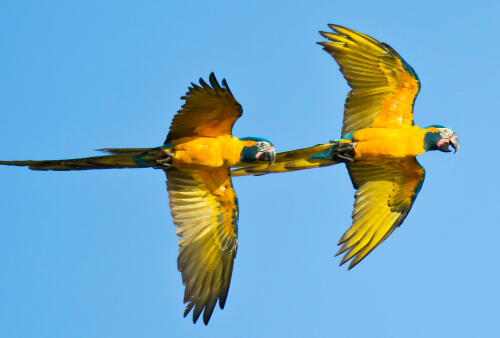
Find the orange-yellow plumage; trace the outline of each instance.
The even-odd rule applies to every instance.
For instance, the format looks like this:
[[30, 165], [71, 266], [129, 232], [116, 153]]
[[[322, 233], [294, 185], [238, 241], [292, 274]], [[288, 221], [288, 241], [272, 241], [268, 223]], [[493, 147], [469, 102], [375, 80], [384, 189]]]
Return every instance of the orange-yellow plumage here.
[[[242, 115], [242, 108], [232, 95], [224, 79], [221, 87], [212, 73], [210, 77], [210, 85], [200, 79], [201, 87], [193, 84], [188, 93], [183, 97], [186, 101], [182, 108], [175, 116], [165, 143], [166, 151], [172, 154], [171, 167], [166, 173], [171, 212], [174, 223], [178, 228], [179, 244], [178, 268], [181, 272], [185, 290], [184, 300], [187, 304], [184, 315], [193, 310], [193, 319], [195, 323], [203, 311], [203, 322], [207, 324], [218, 300], [221, 309], [225, 304], [238, 244], [237, 236], [239, 215], [237, 197], [232, 185], [230, 175], [230, 167], [247, 165], [263, 154], [271, 151], [270, 158], [274, 158], [274, 147], [267, 141], [262, 142], [260, 138], [251, 138], [240, 140], [232, 136], [233, 123]], [[263, 144], [270, 147], [266, 149]]]
[[390, 46], [383, 44], [364, 34], [336, 25], [328, 25], [337, 33], [320, 32], [328, 41], [319, 43], [328, 53], [332, 55], [339, 65], [342, 73], [352, 89], [349, 93], [345, 103], [344, 118], [342, 130], [342, 136], [364, 128], [377, 128], [390, 126], [405, 125], [409, 126], [413, 125], [413, 104], [420, 87], [418, 78], [411, 69]]
[[[214, 231], [218, 234], [222, 231], [226, 235], [232, 238], [236, 238], [234, 221], [234, 217], [237, 216], [236, 195], [232, 187], [230, 177], [228, 174], [229, 170], [226, 168], [215, 168], [217, 169], [205, 170], [199, 170], [198, 174], [202, 182], [204, 182], [206, 188], [219, 204], [218, 208], [214, 208], [212, 215], [214, 225], [217, 219], [222, 218], [221, 226], [219, 230], [216, 226]], [[214, 236], [214, 242], [221, 248], [225, 248], [219, 236]]]
[[370, 128], [358, 130], [353, 134], [352, 141], [357, 143], [354, 151], [356, 160], [372, 160], [382, 157], [397, 158], [420, 155], [425, 152], [423, 145], [423, 140], [427, 130], [414, 126], [401, 125], [397, 128]]
[[425, 175], [425, 171], [414, 157], [395, 159], [387, 159], [383, 161], [362, 161], [349, 164], [347, 166], [353, 184], [356, 189], [354, 209], [352, 214], [353, 222], [351, 226], [344, 234], [338, 243], [342, 246], [336, 255], [349, 251], [341, 260], [342, 264], [353, 258], [348, 268], [352, 268], [381, 243], [402, 223], [410, 210], [416, 196], [422, 185]]
[[[337, 62], [341, 72], [351, 89], [345, 101], [341, 139], [320, 145], [279, 154], [275, 163], [270, 166], [257, 165], [232, 171], [232, 175], [237, 176], [276, 173], [333, 165], [342, 162], [346, 163], [352, 183], [356, 190], [352, 224], [339, 241], [340, 249], [337, 254], [345, 253], [341, 265], [352, 259], [349, 268], [353, 267], [389, 236], [404, 220], [410, 210], [423, 183], [425, 173], [415, 157], [430, 149], [437, 149], [435, 138], [441, 131], [435, 127], [421, 129], [413, 123], [413, 105], [420, 88], [420, 81], [411, 66], [390, 46], [364, 34], [336, 25], [328, 25], [334, 32], [319, 32], [328, 40], [319, 43]], [[455, 137], [454, 147], [459, 145], [455, 134], [448, 129], [448, 136], [442, 141], [445, 145]]]
[[251, 146], [255, 145], [255, 141], [242, 141], [229, 135], [225, 135], [211, 138], [203, 137], [186, 137], [171, 141], [172, 145], [171, 150], [174, 154], [172, 161], [174, 167], [182, 169], [198, 169], [212, 167], [231, 166], [235, 166], [240, 162], [241, 152], [245, 146]]

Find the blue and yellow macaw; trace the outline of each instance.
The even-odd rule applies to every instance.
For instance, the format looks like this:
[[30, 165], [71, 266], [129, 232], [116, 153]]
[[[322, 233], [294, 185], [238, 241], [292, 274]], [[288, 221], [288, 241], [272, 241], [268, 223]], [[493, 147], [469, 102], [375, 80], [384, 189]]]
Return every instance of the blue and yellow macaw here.
[[415, 157], [431, 150], [450, 152], [449, 145], [458, 151], [459, 142], [455, 133], [450, 129], [441, 125], [434, 125], [424, 128], [417, 127], [413, 120], [413, 105], [420, 88], [419, 78], [411, 66], [390, 46], [366, 35], [338, 25], [328, 25], [334, 32], [320, 32], [328, 41], [318, 43], [339, 63], [341, 72], [352, 89], [348, 94], [345, 104], [341, 139], [311, 147], [277, 154], [276, 162], [270, 166], [257, 165], [232, 171], [232, 176], [256, 175], [285, 172], [328, 166], [340, 163], [345, 163], [355, 190], [356, 188], [352, 225], [341, 238], [338, 245], [342, 245], [336, 255], [345, 253], [339, 265], [351, 260], [349, 270], [356, 265], [381, 243], [402, 223], [409, 212], [422, 186], [425, 175], [424, 169]]
[[0, 161], [1, 165], [27, 166], [33, 170], [76, 170], [126, 168], [145, 168], [150, 167], [165, 170], [167, 178], [167, 188], [172, 216], [179, 238], [179, 254], [177, 263], [185, 288], [184, 301], [187, 305], [184, 314], [184, 318], [193, 309], [193, 323], [197, 321], [204, 309], [203, 320], [207, 325], [218, 299], [220, 308], [223, 309], [226, 301], [238, 244], [238, 200], [232, 185], [230, 174], [230, 167], [243, 167], [258, 161], [267, 161], [272, 164], [276, 156], [273, 144], [266, 139], [254, 137], [238, 138], [232, 136], [232, 129], [235, 122], [242, 114], [242, 107], [233, 96], [224, 79], [221, 87], [212, 72], [209, 79], [210, 85], [200, 78], [200, 86], [193, 84], [184, 98], [185, 103], [174, 117], [166, 140], [163, 146], [154, 148], [101, 149], [111, 155], [95, 157], [64, 160], [34, 161]]

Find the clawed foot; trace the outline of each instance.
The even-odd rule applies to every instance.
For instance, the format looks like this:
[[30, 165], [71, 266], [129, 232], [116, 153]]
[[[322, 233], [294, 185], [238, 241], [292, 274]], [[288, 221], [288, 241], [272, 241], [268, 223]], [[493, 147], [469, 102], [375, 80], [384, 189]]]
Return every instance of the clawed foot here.
[[356, 142], [350, 142], [348, 143], [339, 143], [335, 146], [332, 148], [331, 152], [332, 160], [340, 162], [348, 163], [352, 163], [354, 160], [354, 149], [356, 145]]
[[172, 161], [174, 154], [175, 153], [173, 153], [161, 148], [156, 148], [158, 149], [155, 149], [154, 159], [155, 165], [153, 165], [157, 168], [164, 169], [168, 169], [172, 167]]
[[157, 159], [156, 162], [159, 166], [164, 167], [171, 167], [172, 157], [166, 157], [168, 158]]

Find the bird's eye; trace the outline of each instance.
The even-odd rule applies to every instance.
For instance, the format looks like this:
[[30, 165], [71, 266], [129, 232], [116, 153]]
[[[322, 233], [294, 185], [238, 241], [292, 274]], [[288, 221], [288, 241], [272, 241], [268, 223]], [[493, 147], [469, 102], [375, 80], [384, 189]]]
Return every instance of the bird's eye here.
[[271, 146], [266, 142], [262, 141], [258, 141], [257, 143], [256, 141], [256, 145], [259, 151], [265, 151]]
[[451, 138], [453, 134], [453, 131], [451, 129], [447, 128], [442, 128], [438, 130], [442, 138]]

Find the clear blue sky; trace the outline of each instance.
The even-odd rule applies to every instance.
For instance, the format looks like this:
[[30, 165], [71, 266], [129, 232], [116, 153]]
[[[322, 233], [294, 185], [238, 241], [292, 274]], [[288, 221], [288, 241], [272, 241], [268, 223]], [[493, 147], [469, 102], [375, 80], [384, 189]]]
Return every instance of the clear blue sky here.
[[183, 318], [183, 287], [176, 267], [177, 239], [170, 215], [163, 171], [154, 170], [125, 170], [74, 172], [35, 172], [22, 168], [0, 167], [0, 337], [8, 337], [252, 337], [500, 337], [500, 271], [497, 169], [500, 165], [498, 150], [500, 54], [499, 3], [492, 1], [342, 1], [175, 1], [85, 1], [4, 1], [0, 3], [0, 159], [52, 159], [91, 156], [101, 147], [144, 147], [161, 145], [188, 85], [213, 71], [221, 80], [224, 76], [245, 112], [234, 128], [234, 135], [269, 137], [281, 152], [339, 138], [347, 86], [332, 58], [316, 44], [329, 22], [344, 25], [389, 43], [414, 67], [423, 84], [415, 106], [415, 120], [418, 125], [443, 124], [457, 131], [462, 147], [458, 154], [429, 153], [418, 157], [428, 174], [422, 190], [404, 225], [353, 270], [338, 267], [341, 257], [334, 257], [337, 241], [350, 224], [354, 190], [343, 165], [291, 174], [234, 179], [234, 184], [240, 199], [240, 243], [226, 309], [216, 308], [208, 327]]

